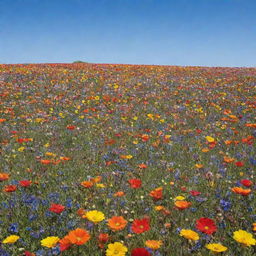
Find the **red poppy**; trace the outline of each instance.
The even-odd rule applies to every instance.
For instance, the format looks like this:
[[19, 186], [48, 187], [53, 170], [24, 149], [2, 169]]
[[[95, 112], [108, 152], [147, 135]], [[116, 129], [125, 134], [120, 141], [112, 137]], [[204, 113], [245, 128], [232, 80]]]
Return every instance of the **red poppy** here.
[[240, 167], [244, 166], [244, 163], [240, 161], [239, 161], [234, 164], [238, 167]]
[[151, 254], [144, 248], [136, 248], [132, 250], [131, 255], [132, 256], [150, 256]]
[[199, 135], [202, 131], [201, 129], [196, 129], [196, 131]]
[[187, 189], [185, 186], [181, 186], [181, 190], [185, 192]]
[[142, 219], [135, 219], [132, 224], [131, 228], [133, 233], [139, 234], [144, 232], [150, 230], [150, 225], [149, 220], [148, 218], [144, 218]]
[[104, 143], [106, 145], [112, 145], [116, 143], [117, 142], [113, 139], [106, 139]]
[[59, 243], [60, 247], [60, 251], [64, 251], [69, 249], [70, 248], [72, 244], [71, 242], [68, 238], [68, 236], [66, 236], [60, 240]]
[[247, 179], [244, 179], [240, 181], [241, 184], [247, 187], [250, 187], [253, 183], [253, 182]]
[[5, 191], [3, 192], [12, 192], [16, 191], [17, 187], [16, 185], [6, 185], [3, 190]]
[[106, 161], [105, 165], [106, 163], [106, 166], [108, 166], [112, 164], [116, 163], [116, 161]]
[[197, 196], [201, 194], [201, 192], [193, 190], [192, 189], [189, 193], [193, 196]]
[[29, 142], [29, 141], [33, 141], [33, 139], [31, 138], [20, 138], [16, 140], [18, 143]]
[[209, 144], [209, 148], [211, 148], [211, 149], [215, 147], [217, 143], [215, 140], [214, 142], [210, 142]]
[[69, 130], [73, 130], [77, 127], [73, 125], [72, 125], [68, 125], [66, 128]]
[[200, 231], [202, 232], [210, 235], [214, 233], [215, 231], [216, 233], [217, 228], [214, 221], [212, 219], [206, 218], [201, 218], [196, 221], [196, 228]]
[[25, 251], [24, 254], [26, 256], [35, 256], [35, 254], [28, 251]]
[[109, 239], [109, 235], [106, 233], [100, 233], [98, 237], [99, 242], [102, 243], [106, 243]]
[[143, 142], [147, 142], [149, 139], [149, 135], [145, 134], [141, 135], [141, 138]]
[[49, 211], [59, 214], [65, 210], [65, 206], [64, 206], [60, 204], [51, 204], [51, 208], [50, 206]]
[[132, 179], [128, 180], [129, 183], [132, 188], [137, 189], [135, 188], [140, 188], [142, 183], [143, 182], [139, 179]]
[[23, 181], [19, 181], [19, 185], [23, 187], [29, 187], [32, 183], [32, 181], [28, 180], [21, 180]]

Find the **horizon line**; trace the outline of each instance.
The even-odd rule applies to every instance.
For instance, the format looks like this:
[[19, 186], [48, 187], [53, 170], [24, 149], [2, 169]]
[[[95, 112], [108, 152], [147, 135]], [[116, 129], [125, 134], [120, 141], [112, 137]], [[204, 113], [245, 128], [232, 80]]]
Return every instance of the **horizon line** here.
[[212, 65], [214, 66], [194, 65], [185, 65], [165, 64], [145, 64], [139, 63], [141, 64], [127, 63], [115, 63], [93, 62], [89, 62], [77, 60], [78, 61], [68, 62], [34, 62], [14, 63], [0, 63], [0, 65], [38, 65], [57, 64], [84, 64], [103, 65], [120, 65], [139, 66], [157, 66], [176, 67], [193, 67], [212, 68], [252, 68], [252, 69], [256, 68], [256, 66], [221, 66], [223, 65], [218, 66]]

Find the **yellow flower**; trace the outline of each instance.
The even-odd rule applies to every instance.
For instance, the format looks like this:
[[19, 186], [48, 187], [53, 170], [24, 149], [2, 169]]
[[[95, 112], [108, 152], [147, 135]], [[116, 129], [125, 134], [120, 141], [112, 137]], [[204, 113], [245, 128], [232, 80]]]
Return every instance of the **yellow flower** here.
[[246, 246], [256, 245], [256, 241], [253, 237], [252, 234], [247, 232], [243, 230], [238, 230], [233, 233], [233, 238], [238, 242]]
[[15, 243], [20, 237], [16, 235], [11, 235], [9, 236], [2, 241], [2, 243], [6, 244], [9, 243]]
[[210, 136], [206, 136], [206, 140], [210, 143], [215, 141], [215, 139], [214, 138]]
[[48, 143], [47, 143], [43, 146], [47, 148], [51, 145]]
[[47, 156], [51, 156], [56, 157], [56, 154], [55, 154], [51, 152], [46, 152], [45, 155]]
[[195, 241], [199, 240], [199, 236], [198, 233], [192, 230], [186, 229], [182, 229], [180, 232], [180, 236], [182, 236], [186, 238], [187, 239]]
[[151, 113], [147, 114], [148, 118], [150, 118], [152, 121], [154, 119], [153, 114], [149, 114]]
[[153, 250], [155, 250], [159, 249], [162, 245], [163, 244], [161, 240], [147, 240], [145, 243], [145, 245], [149, 248]]
[[213, 252], [219, 253], [220, 251], [220, 253], [226, 251], [228, 248], [219, 243], [210, 243], [212, 244], [207, 244], [205, 247]]
[[121, 155], [120, 158], [125, 159], [130, 159], [134, 157], [131, 155]]
[[100, 188], [105, 188], [105, 185], [101, 183], [99, 183], [95, 185], [97, 186], [95, 187]]
[[256, 223], [254, 223], [252, 224], [253, 228], [253, 231], [256, 231]]
[[128, 248], [121, 243], [120, 242], [117, 242], [109, 244], [107, 249], [106, 252], [106, 256], [125, 256], [125, 255], [128, 250]]
[[23, 147], [19, 147], [17, 150], [20, 152], [23, 152], [25, 149], [25, 147], [21, 146]]
[[54, 236], [50, 236], [42, 240], [41, 241], [41, 245], [45, 247], [50, 248], [55, 247], [56, 245], [59, 241], [60, 240], [59, 237]]
[[178, 196], [173, 199], [176, 201], [178, 200], [179, 201], [185, 200], [185, 197], [183, 196]]
[[42, 118], [37, 118], [36, 117], [35, 122], [40, 123], [44, 121], [44, 119]]
[[88, 211], [86, 214], [86, 218], [90, 221], [94, 223], [96, 223], [100, 222], [105, 219], [105, 216], [101, 211], [93, 210], [92, 211]]

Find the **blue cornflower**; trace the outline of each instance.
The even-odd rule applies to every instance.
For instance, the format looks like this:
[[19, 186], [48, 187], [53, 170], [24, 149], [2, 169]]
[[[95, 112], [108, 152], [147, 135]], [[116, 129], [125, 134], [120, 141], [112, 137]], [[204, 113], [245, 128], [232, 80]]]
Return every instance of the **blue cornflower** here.
[[36, 252], [36, 256], [45, 256], [46, 254], [45, 250], [41, 249], [37, 251]]
[[230, 201], [228, 201], [221, 199], [220, 202], [221, 207], [224, 211], [228, 211], [230, 209], [232, 205]]
[[73, 202], [72, 204], [72, 199], [70, 198], [69, 197], [66, 201], [66, 207], [68, 208], [72, 208]]
[[11, 224], [8, 230], [9, 232], [14, 233], [18, 233], [18, 223], [14, 223], [12, 224]]
[[0, 248], [0, 256], [10, 256], [10, 254], [6, 251], [4, 249]]
[[52, 248], [51, 253], [52, 251], [52, 255], [59, 255], [61, 252], [59, 247], [56, 247]]

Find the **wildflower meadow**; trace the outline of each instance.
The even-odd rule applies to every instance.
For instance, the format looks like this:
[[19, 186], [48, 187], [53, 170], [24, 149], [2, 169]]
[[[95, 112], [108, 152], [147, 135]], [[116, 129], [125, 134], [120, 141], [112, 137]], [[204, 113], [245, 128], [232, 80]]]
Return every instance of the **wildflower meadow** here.
[[0, 242], [0, 256], [42, 256], [47, 255], [80, 256], [172, 256], [203, 255], [251, 256], [256, 255], [256, 203], [255, 194], [256, 146], [256, 68], [222, 68], [134, 65], [95, 64], [78, 63], [74, 64], [34, 64], [0, 65]]

